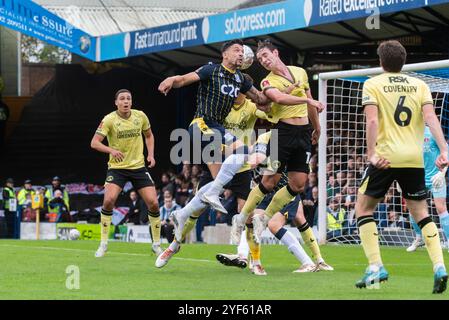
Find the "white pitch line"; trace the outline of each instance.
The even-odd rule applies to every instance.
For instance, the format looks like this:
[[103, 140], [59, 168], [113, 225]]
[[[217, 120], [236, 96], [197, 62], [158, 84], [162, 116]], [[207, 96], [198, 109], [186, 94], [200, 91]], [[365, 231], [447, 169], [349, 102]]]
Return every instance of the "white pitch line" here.
[[[94, 251], [82, 249], [65, 248], [53, 247], [31, 246], [12, 245], [6, 244], [0, 244], [0, 246], [6, 247], [23, 248], [32, 249], [53, 250], [65, 251], [86, 252], [92, 252]], [[198, 262], [202, 262], [215, 263], [216, 261], [209, 260], [203, 259], [188, 258], [176, 257], [171, 258], [173, 259], [189, 261]], [[147, 254], [135, 253], [118, 252], [114, 252], [108, 251], [108, 254], [126, 255], [129, 256], [141, 256], [148, 257], [151, 255]]]

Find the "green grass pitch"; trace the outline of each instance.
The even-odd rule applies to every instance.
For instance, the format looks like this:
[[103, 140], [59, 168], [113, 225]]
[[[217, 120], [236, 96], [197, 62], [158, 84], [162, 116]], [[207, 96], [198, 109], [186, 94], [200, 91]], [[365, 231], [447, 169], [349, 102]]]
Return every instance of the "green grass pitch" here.
[[[414, 253], [407, 253], [404, 248], [382, 248], [382, 256], [386, 267], [390, 274], [390, 280], [380, 285], [380, 289], [355, 289], [354, 284], [362, 275], [366, 266], [366, 261], [361, 246], [322, 246], [322, 252], [327, 262], [335, 267], [335, 271], [304, 274], [296, 274], [292, 273], [299, 265], [283, 245], [267, 245], [262, 247], [262, 260], [268, 276], [262, 277], [251, 274], [248, 269], [243, 270], [233, 267], [226, 267], [215, 261], [215, 254], [219, 252], [233, 252], [235, 247], [228, 245], [203, 245], [199, 244], [183, 245], [181, 251], [162, 269], [154, 268], [155, 256], [150, 253], [150, 245], [144, 244], [113, 242], [109, 244], [109, 251], [105, 257], [98, 259], [93, 256], [99, 242], [89, 241], [26, 241], [0, 240], [0, 299], [148, 299], [152, 300], [169, 299], [179, 300], [224, 299], [236, 300], [247, 299], [251, 300], [264, 299], [270, 300], [285, 299], [449, 299], [449, 292], [439, 295], [431, 294], [433, 283], [432, 267], [426, 251], [421, 249]], [[66, 270], [69, 265], [78, 266], [80, 274], [80, 288], [72, 290], [66, 288], [67, 275]], [[444, 257], [448, 260], [447, 252]]]

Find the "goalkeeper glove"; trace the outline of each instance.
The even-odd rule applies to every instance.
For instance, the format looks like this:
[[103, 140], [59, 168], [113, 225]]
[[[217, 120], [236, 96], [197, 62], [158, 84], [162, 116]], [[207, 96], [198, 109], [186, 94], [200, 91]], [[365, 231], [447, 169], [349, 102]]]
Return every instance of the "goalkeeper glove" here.
[[444, 184], [445, 180], [445, 176], [447, 171], [447, 166], [443, 168], [443, 170], [434, 175], [431, 179], [433, 187], [437, 189], [441, 188]]

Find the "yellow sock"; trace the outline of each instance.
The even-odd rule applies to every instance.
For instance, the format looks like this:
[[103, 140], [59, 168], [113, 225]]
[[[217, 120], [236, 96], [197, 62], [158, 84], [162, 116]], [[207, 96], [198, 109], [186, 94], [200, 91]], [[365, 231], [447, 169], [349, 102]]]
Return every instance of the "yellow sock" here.
[[368, 259], [370, 265], [376, 265], [380, 266], [382, 263], [378, 238], [379, 238], [377, 226], [372, 216], [362, 216], [357, 219], [358, 226], [359, 230], [359, 234], [361, 241], [365, 254]]
[[322, 258], [319, 246], [312, 229], [307, 222], [306, 223], [299, 227], [298, 228], [301, 234], [301, 236], [307, 246], [311, 251], [312, 253], [312, 257], [314, 261], [318, 262], [322, 260]]
[[186, 222], [182, 231], [182, 241], [184, 241], [186, 237], [195, 226], [198, 219], [198, 218], [204, 210], [203, 209], [200, 211], [194, 212], [191, 214]]
[[254, 235], [253, 237], [254, 231], [253, 227], [249, 227], [247, 226], [246, 238], [249, 246], [251, 256], [254, 261], [260, 261], [261, 249], [261, 245], [256, 243], [254, 240]]
[[150, 224], [152, 238], [152, 242], [155, 244], [160, 244], [161, 223], [160, 218], [160, 213], [158, 212], [152, 212], [148, 211], [148, 215]]
[[197, 217], [195, 218], [189, 217], [184, 226], [182, 233], [182, 241], [184, 241], [186, 237], [191, 231], [195, 226], [198, 219]]
[[244, 206], [242, 209], [241, 213], [247, 216], [251, 213], [264, 198], [267, 193], [269, 193], [269, 191], [264, 188], [262, 184], [258, 184], [255, 188], [251, 190], [250, 194], [249, 194]]
[[102, 208], [101, 213], [101, 242], [107, 243], [109, 236], [109, 232], [112, 219], [112, 211], [109, 211]]
[[274, 214], [278, 212], [287, 204], [295, 198], [296, 194], [292, 194], [288, 185], [282, 188], [276, 192], [267, 208], [266, 209], [266, 215], [270, 217], [271, 218]]
[[444, 264], [444, 260], [441, 246], [440, 241], [439, 233], [435, 223], [431, 220], [430, 216], [420, 221], [418, 224], [422, 231], [422, 236], [426, 245], [427, 250], [434, 267], [437, 265]]

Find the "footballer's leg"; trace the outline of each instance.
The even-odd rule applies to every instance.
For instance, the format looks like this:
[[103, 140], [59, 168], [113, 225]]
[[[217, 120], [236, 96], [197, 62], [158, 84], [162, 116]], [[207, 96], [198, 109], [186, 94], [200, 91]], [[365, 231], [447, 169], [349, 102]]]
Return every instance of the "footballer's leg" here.
[[261, 182], [256, 187], [252, 189], [244, 206], [241, 212], [233, 217], [232, 222], [231, 235], [231, 239], [233, 243], [237, 243], [239, 241], [242, 232], [249, 216], [263, 200], [267, 194], [271, 192], [279, 181], [281, 177], [281, 174], [275, 174], [271, 175], [264, 175]]
[[218, 173], [214, 176], [214, 180], [208, 191], [203, 195], [202, 200], [210, 204], [215, 209], [220, 212], [227, 213], [226, 209], [222, 205], [219, 199], [219, 196], [225, 185], [230, 182], [240, 169], [248, 158], [249, 152], [249, 148], [229, 132], [226, 132], [224, 138], [224, 144], [228, 146], [231, 141], [230, 147], [226, 149], [232, 152], [223, 162]]
[[379, 243], [379, 235], [376, 223], [373, 217], [373, 212], [380, 200], [379, 198], [374, 198], [364, 194], [359, 194], [357, 198], [356, 207], [357, 222], [362, 246], [363, 248], [369, 264], [363, 277], [356, 283], [356, 287], [363, 288], [388, 280], [388, 274], [385, 269], [381, 257]]
[[[95, 257], [103, 257], [107, 251], [107, 247], [109, 234], [110, 226], [112, 219], [112, 212], [116, 201], [118, 197], [122, 190], [122, 188], [120, 185], [113, 183], [109, 182], [105, 184], [105, 190], [103, 203], [101, 211], [101, 240], [100, 245], [98, 249], [95, 254]], [[112, 174], [108, 173], [108, 177], [113, 177], [114, 180], [117, 181], [117, 176], [113, 176]]]
[[134, 170], [130, 170], [131, 180], [135, 190], [137, 191], [144, 202], [147, 208], [147, 213], [149, 220], [150, 225], [149, 229], [152, 239], [152, 252], [157, 255], [161, 254], [162, 250], [160, 246], [160, 241], [161, 225], [158, 201], [157, 198], [157, 193], [154, 186], [154, 182], [151, 177], [147, 169], [145, 167], [140, 169]]
[[334, 270], [333, 267], [327, 264], [322, 257], [318, 242], [314, 234], [312, 229], [308, 223], [304, 215], [303, 205], [300, 198], [297, 207], [296, 216], [295, 214], [294, 221], [296, 226], [300, 233], [302, 238], [307, 246], [312, 252], [312, 257], [316, 264], [318, 269], [324, 271], [330, 271]]
[[154, 186], [149, 187], [145, 187], [138, 190], [138, 191], [145, 203], [147, 207], [148, 211], [148, 215], [152, 240], [152, 252], [157, 255], [161, 254], [162, 250], [160, 244], [161, 223], [156, 191]]
[[272, 216], [272, 217], [268, 223], [268, 227], [270, 231], [274, 234], [277, 239], [280, 240], [295, 257], [301, 264], [300, 268], [294, 271], [299, 273], [308, 272], [312, 272], [316, 271], [316, 266], [304, 250], [296, 237], [284, 227], [286, 222], [286, 218], [284, 214], [279, 212]]
[[425, 243], [428, 253], [433, 265], [434, 279], [434, 284], [433, 293], [441, 293], [446, 290], [448, 275], [445, 267], [438, 229], [436, 225], [428, 214], [427, 195], [427, 191], [425, 185], [425, 173], [424, 168], [401, 168], [396, 170], [397, 180], [403, 192], [403, 195], [406, 200], [406, 204], [408, 209], [421, 230], [423, 239]]
[[436, 225], [428, 214], [427, 204], [426, 200], [414, 200], [406, 199], [407, 203], [407, 207], [410, 211], [421, 230], [422, 234], [428, 253], [433, 265], [434, 279], [434, 284], [433, 293], [441, 293], [446, 290], [448, 275], [446, 271], [440, 240], [438, 229]]

